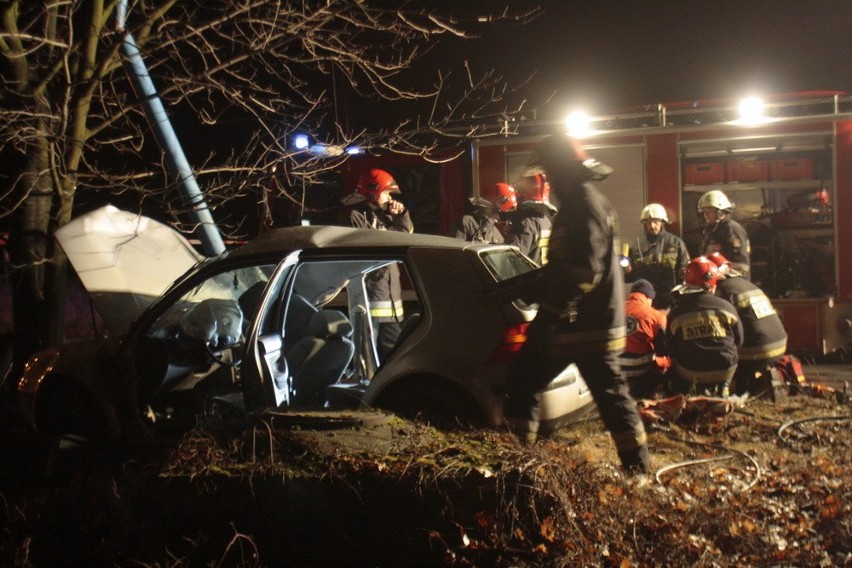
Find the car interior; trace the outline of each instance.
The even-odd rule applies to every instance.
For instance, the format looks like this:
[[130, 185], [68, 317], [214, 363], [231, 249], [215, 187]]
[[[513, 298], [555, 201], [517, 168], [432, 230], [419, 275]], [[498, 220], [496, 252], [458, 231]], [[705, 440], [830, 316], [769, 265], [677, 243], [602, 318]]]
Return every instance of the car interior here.
[[[298, 266], [290, 286], [282, 290], [284, 316], [282, 356], [275, 362], [267, 359], [268, 375], [280, 375], [283, 363], [287, 366], [287, 393], [275, 393], [280, 403], [296, 406], [327, 406], [329, 389], [342, 386], [346, 389], [363, 390], [380, 365], [374, 331], [375, 326], [370, 317], [365, 281], [372, 272], [387, 266], [387, 261], [365, 260], [305, 261]], [[411, 300], [414, 289], [407, 283], [406, 320], [402, 327], [412, 329], [419, 320], [419, 302]], [[405, 273], [404, 282], [409, 283], [404, 264], [400, 262], [401, 272]], [[307, 351], [309, 362], [307, 368], [303, 360]], [[405, 337], [397, 338], [397, 345]]]
[[[302, 261], [291, 277], [274, 292], [276, 299], [266, 304], [265, 315], [257, 313], [273, 267], [241, 269], [219, 275], [202, 284], [179, 300], [153, 323], [144, 340], [160, 343], [159, 356], [151, 355], [150, 345], [139, 353], [148, 353], [137, 366], [145, 369], [157, 397], [166, 408], [175, 397], [239, 393], [241, 377], [240, 361], [245, 351], [245, 340], [254, 319], [261, 317], [258, 339], [261, 373], [273, 386], [278, 406], [319, 407], [328, 406], [329, 391], [333, 386], [342, 387], [356, 400], [380, 366], [364, 281], [368, 274], [387, 265], [387, 260]], [[420, 320], [420, 305], [404, 267], [400, 261], [404, 291], [405, 318], [396, 346], [407, 338]]]

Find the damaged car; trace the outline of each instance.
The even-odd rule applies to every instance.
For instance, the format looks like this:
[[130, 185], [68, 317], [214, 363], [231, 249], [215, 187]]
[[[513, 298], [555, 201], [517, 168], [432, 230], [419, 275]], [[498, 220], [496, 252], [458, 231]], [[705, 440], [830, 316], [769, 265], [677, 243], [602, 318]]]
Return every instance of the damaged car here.
[[[144, 423], [148, 429], [193, 427], [200, 416], [270, 410], [384, 408], [403, 415], [443, 418], [494, 426], [501, 425], [501, 399], [495, 389], [502, 381], [506, 365], [524, 342], [526, 329], [535, 314], [534, 304], [488, 299], [499, 283], [538, 268], [515, 247], [471, 243], [444, 237], [328, 226], [299, 226], [272, 230], [239, 247], [212, 258], [201, 258], [177, 232], [152, 220], [110, 207], [77, 218], [56, 236], [111, 331], [110, 336], [70, 343], [40, 352], [29, 360], [17, 390], [38, 431], [49, 436], [76, 436], [89, 440], [118, 440], [127, 434], [127, 429]], [[403, 312], [401, 330], [391, 351], [379, 358], [366, 282], [392, 264], [400, 270]], [[593, 399], [573, 364], [552, 381], [543, 395], [543, 430], [555, 430], [589, 410]]]

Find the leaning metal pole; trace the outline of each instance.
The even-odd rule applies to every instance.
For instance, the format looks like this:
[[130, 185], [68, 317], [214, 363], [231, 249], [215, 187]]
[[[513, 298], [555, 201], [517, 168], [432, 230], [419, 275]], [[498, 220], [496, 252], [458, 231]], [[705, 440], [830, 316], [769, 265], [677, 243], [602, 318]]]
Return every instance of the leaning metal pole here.
[[204, 253], [208, 256], [215, 256], [225, 251], [225, 247], [219, 231], [184, 153], [161, 100], [158, 95], [134, 38], [125, 28], [127, 8], [127, 0], [120, 0], [116, 10], [116, 26], [118, 31], [123, 34], [120, 50], [123, 56], [123, 63], [136, 93], [143, 105], [150, 125], [158, 142], [164, 153], [170, 171], [177, 181], [182, 193], [192, 208], [193, 215], [198, 225], [198, 233]]

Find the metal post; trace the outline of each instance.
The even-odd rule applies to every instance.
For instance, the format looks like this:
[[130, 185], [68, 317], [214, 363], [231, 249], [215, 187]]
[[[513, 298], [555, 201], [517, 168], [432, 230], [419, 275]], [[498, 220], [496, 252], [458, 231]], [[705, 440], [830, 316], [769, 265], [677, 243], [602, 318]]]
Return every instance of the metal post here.
[[184, 153], [161, 100], [158, 95], [134, 38], [125, 28], [125, 21], [127, 10], [127, 0], [120, 0], [116, 12], [116, 27], [123, 35], [120, 51], [124, 57], [123, 62], [136, 93], [143, 104], [149, 123], [160, 146], [164, 152], [168, 166], [184, 196], [192, 208], [193, 214], [198, 224], [198, 233], [204, 253], [209, 256], [215, 256], [225, 251], [225, 247], [219, 231]]

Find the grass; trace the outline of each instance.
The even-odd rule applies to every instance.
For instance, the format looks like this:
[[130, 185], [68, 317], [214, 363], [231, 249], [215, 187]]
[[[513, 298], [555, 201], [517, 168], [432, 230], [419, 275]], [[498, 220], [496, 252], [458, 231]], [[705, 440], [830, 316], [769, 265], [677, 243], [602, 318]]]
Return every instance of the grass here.
[[653, 566], [852, 565], [852, 440], [849, 435], [850, 408], [829, 399], [800, 395], [773, 402], [756, 400], [726, 415], [649, 428], [654, 476], [628, 479], [618, 469], [611, 441], [598, 421], [591, 418], [531, 446], [520, 445], [510, 433], [492, 430], [439, 431], [424, 423], [389, 418], [369, 427], [332, 430], [280, 428], [270, 416], [260, 416], [242, 427], [213, 430], [195, 429], [149, 458], [112, 463], [81, 460], [81, 475], [63, 484], [19, 484], [2, 492], [4, 527], [0, 540], [0, 563], [18, 566], [112, 564], [142, 566], [422, 566]]

